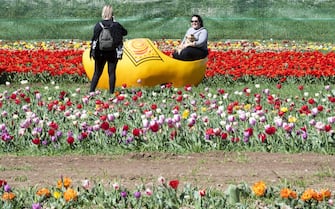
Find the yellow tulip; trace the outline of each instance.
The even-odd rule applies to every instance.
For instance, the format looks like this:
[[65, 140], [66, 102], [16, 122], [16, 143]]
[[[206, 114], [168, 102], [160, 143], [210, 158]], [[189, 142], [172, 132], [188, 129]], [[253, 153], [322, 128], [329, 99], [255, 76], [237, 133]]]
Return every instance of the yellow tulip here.
[[189, 115], [189, 110], [184, 110], [182, 114], [182, 118], [185, 119], [187, 119]]
[[281, 106], [280, 111], [286, 113], [288, 110], [288, 108], [286, 107], [282, 107]]
[[289, 116], [288, 118], [288, 122], [291, 123], [295, 123], [297, 120], [297, 118], [293, 116]]
[[247, 111], [251, 109], [251, 104], [245, 104], [244, 106], [244, 110], [246, 110]]
[[59, 199], [62, 195], [59, 191], [55, 191], [53, 194], [53, 195], [55, 199]]

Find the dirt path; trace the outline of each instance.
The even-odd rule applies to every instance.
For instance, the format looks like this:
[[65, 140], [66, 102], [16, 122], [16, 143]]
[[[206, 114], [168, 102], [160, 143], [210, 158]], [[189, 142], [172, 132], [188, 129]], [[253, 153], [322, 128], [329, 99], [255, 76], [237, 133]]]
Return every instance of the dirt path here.
[[269, 185], [277, 185], [286, 179], [295, 184], [316, 189], [328, 188], [335, 191], [335, 156], [312, 154], [283, 154], [261, 153], [236, 153], [212, 152], [211, 153], [199, 154], [179, 155], [156, 153], [129, 154], [122, 156], [86, 156], [70, 155], [50, 157], [50, 156], [36, 157], [24, 156], [0, 156], [0, 179], [4, 179], [13, 187], [22, 187], [38, 185], [43, 186], [55, 185], [61, 175], [69, 177], [76, 183], [80, 184], [81, 180], [86, 178], [104, 182], [113, 182], [117, 180], [120, 184], [129, 188], [142, 183], [146, 184], [151, 182], [156, 183], [158, 177], [163, 176], [168, 180], [175, 179], [179, 179], [181, 183], [191, 183], [200, 187], [216, 186], [214, 187], [225, 189], [227, 185], [231, 183], [236, 184], [244, 181], [250, 184], [260, 180], [264, 181]]

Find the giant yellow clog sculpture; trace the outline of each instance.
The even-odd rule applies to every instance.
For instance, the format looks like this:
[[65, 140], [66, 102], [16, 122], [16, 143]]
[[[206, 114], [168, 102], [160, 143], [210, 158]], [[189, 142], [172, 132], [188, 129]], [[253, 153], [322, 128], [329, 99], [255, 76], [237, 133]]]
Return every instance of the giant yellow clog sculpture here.
[[[177, 60], [163, 53], [153, 44], [151, 40], [144, 38], [134, 39], [125, 41], [124, 46], [124, 51], [122, 59], [118, 61], [116, 72], [116, 86], [120, 87], [124, 85], [128, 87], [153, 86], [167, 83], [171, 83], [175, 87], [182, 87], [186, 85], [196, 85], [200, 83], [205, 75], [207, 58], [194, 61], [185, 61]], [[94, 71], [94, 60], [89, 58], [89, 49], [85, 49], [82, 59], [84, 68], [90, 81], [92, 79]], [[109, 89], [107, 66], [107, 63], [104, 70], [97, 87], [104, 89]]]

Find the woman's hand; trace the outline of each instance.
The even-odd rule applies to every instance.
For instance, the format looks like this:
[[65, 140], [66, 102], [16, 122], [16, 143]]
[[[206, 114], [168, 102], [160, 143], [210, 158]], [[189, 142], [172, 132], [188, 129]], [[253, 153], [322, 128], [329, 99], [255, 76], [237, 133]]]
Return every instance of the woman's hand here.
[[194, 47], [195, 46], [195, 42], [191, 42], [189, 43], [185, 43], [180, 47], [184, 49], [184, 48], [192, 46], [190, 47]]

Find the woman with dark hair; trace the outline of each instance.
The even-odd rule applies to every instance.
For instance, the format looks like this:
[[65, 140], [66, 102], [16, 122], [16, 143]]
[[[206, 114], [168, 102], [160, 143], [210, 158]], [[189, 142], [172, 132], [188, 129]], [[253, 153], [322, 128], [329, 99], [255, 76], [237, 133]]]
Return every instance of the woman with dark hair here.
[[201, 59], [205, 58], [208, 54], [207, 41], [208, 43], [208, 33], [206, 28], [204, 28], [203, 22], [202, 18], [198, 15], [192, 15], [191, 22], [191, 26], [187, 31], [179, 47], [179, 50], [177, 50], [173, 53], [173, 57], [180, 60], [189, 61]]

